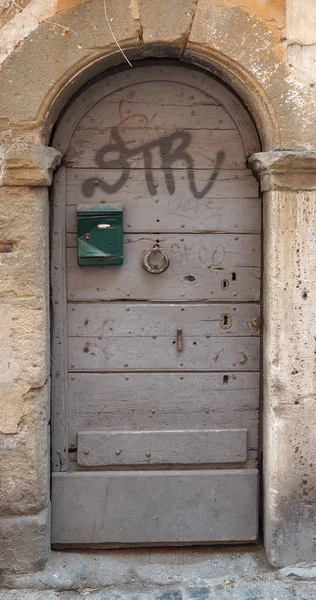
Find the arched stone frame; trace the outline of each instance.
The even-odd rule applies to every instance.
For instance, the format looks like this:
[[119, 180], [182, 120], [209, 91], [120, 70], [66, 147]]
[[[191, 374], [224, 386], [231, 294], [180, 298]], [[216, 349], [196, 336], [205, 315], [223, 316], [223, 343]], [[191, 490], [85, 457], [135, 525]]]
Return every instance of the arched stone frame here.
[[[316, 121], [307, 90], [299, 85], [288, 70], [275, 36], [260, 19], [250, 18], [241, 8], [217, 5], [216, 0], [186, 1], [181, 8], [155, 11], [154, 3], [148, 2], [136, 14], [129, 0], [118, 2], [108, 2], [108, 13], [115, 16], [115, 35], [131, 61], [150, 56], [174, 56], [206, 68], [230, 84], [249, 108], [257, 126], [265, 153], [256, 155], [252, 162], [262, 180], [264, 196], [264, 418], [264, 445], [265, 545], [269, 561], [278, 567], [314, 557], [313, 528], [315, 513], [312, 461], [312, 436], [314, 385], [314, 332], [311, 326], [315, 311], [310, 291], [316, 276], [311, 244], [306, 239], [306, 228], [313, 239], [316, 175], [314, 145]], [[48, 217], [47, 188], [61, 156], [47, 145], [54, 122], [66, 102], [80, 86], [98, 73], [124, 61], [105, 25], [94, 34], [82, 25], [89, 19], [96, 23], [104, 22], [103, 1], [92, 3], [83, 1], [58, 14], [58, 22], [70, 31], [70, 36], [57, 35], [50, 21], [42, 23], [33, 34], [29, 36], [4, 64], [0, 76], [2, 157], [0, 194], [8, 216], [4, 237], [4, 279], [1, 294], [11, 356], [15, 371], [8, 370], [8, 382], [12, 382], [4, 420], [4, 465], [2, 514], [3, 568], [27, 571], [44, 566], [49, 550], [48, 417], [49, 361], [48, 285]], [[246, 52], [240, 42], [239, 31], [248, 35]], [[177, 23], [177, 33], [170, 32], [169, 22]], [[261, 63], [256, 59], [261, 50]]]

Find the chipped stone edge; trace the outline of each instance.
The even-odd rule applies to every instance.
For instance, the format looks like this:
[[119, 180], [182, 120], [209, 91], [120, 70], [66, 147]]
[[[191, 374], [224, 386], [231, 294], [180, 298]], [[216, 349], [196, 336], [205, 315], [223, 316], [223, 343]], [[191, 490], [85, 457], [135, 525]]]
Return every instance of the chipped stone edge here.
[[22, 144], [17, 146], [4, 146], [1, 148], [0, 163], [0, 186], [51, 186], [53, 175], [54, 170], [59, 166], [62, 157], [61, 153], [54, 148], [42, 145], [32, 146]]
[[248, 165], [254, 173], [260, 179], [261, 191], [265, 192], [273, 190], [293, 191], [316, 190], [316, 151], [273, 151], [253, 154], [248, 160]]

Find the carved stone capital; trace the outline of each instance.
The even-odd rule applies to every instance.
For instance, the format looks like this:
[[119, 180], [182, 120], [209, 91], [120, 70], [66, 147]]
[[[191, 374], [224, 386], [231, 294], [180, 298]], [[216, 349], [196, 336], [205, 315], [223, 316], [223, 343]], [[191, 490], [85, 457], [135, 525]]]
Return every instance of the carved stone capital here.
[[281, 190], [295, 191], [298, 190], [316, 190], [316, 151], [272, 151], [253, 154], [248, 160], [248, 165], [259, 178], [262, 191]]
[[0, 147], [0, 186], [51, 186], [54, 169], [60, 164], [61, 158], [61, 153], [54, 148], [42, 145], [32, 145], [20, 143], [5, 144]]

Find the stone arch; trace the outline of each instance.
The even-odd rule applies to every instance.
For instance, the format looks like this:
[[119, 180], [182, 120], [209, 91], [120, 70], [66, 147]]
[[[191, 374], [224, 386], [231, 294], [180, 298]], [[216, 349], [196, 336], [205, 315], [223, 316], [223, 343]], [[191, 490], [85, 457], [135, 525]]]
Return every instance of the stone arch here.
[[[113, 0], [107, 3], [109, 15], [115, 15], [113, 22], [116, 39], [132, 61], [151, 56], [177, 57], [187, 62], [198, 64], [227, 82], [242, 99], [250, 111], [257, 126], [264, 150], [285, 148], [290, 141], [288, 132], [287, 115], [294, 105], [302, 107], [305, 100], [303, 91], [298, 88], [294, 99], [290, 73], [286, 70], [275, 29], [269, 29], [262, 19], [256, 17], [237, 6], [229, 7], [225, 1], [221, 7], [213, 0], [197, 3], [187, 0], [180, 11], [176, 7], [170, 8], [168, 22], [164, 18], [162, 9], [158, 15], [153, 3], [135, 9], [127, 0], [118, 4]], [[42, 23], [20, 43], [4, 63], [0, 76], [0, 101], [3, 117], [1, 130], [27, 131], [27, 137], [35, 139], [39, 137], [47, 143], [55, 120], [65, 104], [82, 85], [96, 75], [124, 61], [106, 25], [103, 12], [103, 0], [92, 3], [86, 1], [61, 3], [70, 6]], [[302, 137], [301, 115], [297, 113], [297, 134]], [[245, 30], [246, 43], [241, 45], [239, 31]], [[263, 50], [266, 55], [258, 69], [257, 55], [263, 56]], [[170, 22], [178, 22], [174, 34], [170, 30]], [[86, 23], [97, 23], [90, 30]], [[291, 126], [292, 134], [296, 124], [292, 119]], [[279, 98], [275, 92], [277, 88], [279, 92]]]

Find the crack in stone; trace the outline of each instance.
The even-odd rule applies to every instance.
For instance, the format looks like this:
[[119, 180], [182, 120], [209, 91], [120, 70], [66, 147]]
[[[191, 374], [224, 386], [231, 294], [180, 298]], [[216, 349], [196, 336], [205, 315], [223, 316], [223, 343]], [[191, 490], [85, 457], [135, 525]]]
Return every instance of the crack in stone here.
[[197, 8], [198, 0], [194, 0], [192, 7], [192, 15], [190, 24], [189, 24], [186, 36], [186, 39], [184, 44], [182, 53], [181, 54], [181, 58], [183, 58], [185, 51], [186, 53], [187, 46], [191, 32], [194, 20], [196, 13]]

